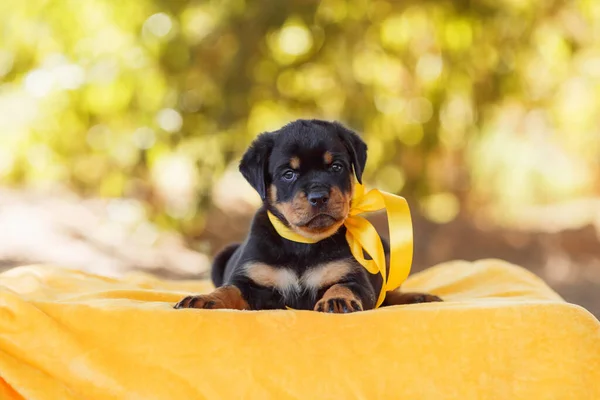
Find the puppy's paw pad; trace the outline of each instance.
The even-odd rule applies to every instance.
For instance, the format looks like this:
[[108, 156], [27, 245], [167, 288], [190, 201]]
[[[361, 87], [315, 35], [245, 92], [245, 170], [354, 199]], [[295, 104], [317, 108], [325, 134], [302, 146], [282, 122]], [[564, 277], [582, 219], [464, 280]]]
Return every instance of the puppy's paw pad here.
[[177, 303], [174, 307], [176, 309], [189, 308], [212, 309], [219, 308], [217, 302], [213, 300], [210, 296], [204, 295], [197, 295], [195, 296], [188, 296], [183, 299]]
[[329, 298], [327, 299], [321, 299], [315, 306], [314, 310], [319, 312], [334, 313], [349, 313], [353, 312], [362, 311], [362, 307], [359, 302], [353, 299], [343, 298]]

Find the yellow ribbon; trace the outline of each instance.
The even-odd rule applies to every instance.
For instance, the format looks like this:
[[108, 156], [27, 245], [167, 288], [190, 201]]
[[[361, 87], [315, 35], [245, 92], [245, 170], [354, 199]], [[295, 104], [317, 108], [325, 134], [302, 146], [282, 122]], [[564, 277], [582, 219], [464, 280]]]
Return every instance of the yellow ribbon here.
[[[347, 230], [346, 239], [353, 255], [360, 264], [371, 274], [380, 274], [383, 279], [383, 285], [376, 304], [378, 308], [385, 299], [386, 292], [397, 289], [408, 276], [411, 267], [413, 252], [413, 237], [410, 210], [404, 198], [385, 192], [373, 189], [366, 193], [363, 185], [355, 184], [353, 197], [349, 214], [344, 223]], [[390, 263], [389, 274], [386, 266], [385, 254], [380, 236], [370, 222], [359, 214], [381, 210], [386, 208], [390, 237]], [[319, 240], [309, 239], [293, 231], [287, 227], [269, 211], [268, 216], [272, 224], [279, 235], [289, 240], [302, 243], [315, 243]], [[368, 253], [372, 259], [365, 259], [364, 252]]]

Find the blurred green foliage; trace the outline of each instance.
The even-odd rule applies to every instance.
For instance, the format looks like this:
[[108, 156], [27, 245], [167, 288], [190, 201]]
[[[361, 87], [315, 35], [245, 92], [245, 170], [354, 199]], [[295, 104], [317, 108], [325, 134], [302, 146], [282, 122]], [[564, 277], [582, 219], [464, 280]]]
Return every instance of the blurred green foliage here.
[[236, 161], [254, 136], [302, 116], [341, 120], [364, 134], [370, 148], [366, 180], [372, 185], [411, 197], [431, 219], [442, 222], [452, 219], [459, 210], [492, 205], [501, 213], [509, 213], [511, 205], [545, 203], [598, 193], [600, 180], [600, 3], [596, 0], [555, 1], [547, 0], [404, 1], [331, 0], [257, 1], [229, 0], [210, 1], [12, 0], [0, 2], [0, 178], [7, 183], [41, 185], [64, 183], [86, 195], [123, 196], [140, 199], [156, 221], [188, 232], [201, 225], [214, 185], [224, 170]]

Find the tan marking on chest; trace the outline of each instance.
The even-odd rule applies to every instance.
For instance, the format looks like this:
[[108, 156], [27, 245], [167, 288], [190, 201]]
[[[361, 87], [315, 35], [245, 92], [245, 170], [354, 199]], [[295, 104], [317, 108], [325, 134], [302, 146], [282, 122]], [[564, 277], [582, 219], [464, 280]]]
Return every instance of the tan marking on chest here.
[[346, 276], [356, 270], [356, 265], [347, 259], [342, 260], [338, 260], [318, 265], [310, 269], [301, 276], [301, 285], [309, 289], [320, 289], [320, 288], [332, 285], [340, 281]]
[[300, 285], [298, 277], [295, 272], [287, 268], [279, 267], [275, 267], [264, 263], [256, 262], [252, 262], [245, 265], [246, 275], [257, 284], [263, 286], [273, 288], [281, 292], [284, 296], [296, 292], [300, 291]]

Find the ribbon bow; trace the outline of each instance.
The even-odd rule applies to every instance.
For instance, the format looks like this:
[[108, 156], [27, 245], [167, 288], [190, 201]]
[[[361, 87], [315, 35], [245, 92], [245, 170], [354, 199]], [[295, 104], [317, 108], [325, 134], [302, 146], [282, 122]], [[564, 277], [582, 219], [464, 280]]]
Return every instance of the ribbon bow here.
[[[371, 274], [380, 274], [383, 279], [383, 285], [376, 304], [378, 308], [385, 299], [386, 292], [397, 289], [407, 277], [411, 267], [413, 251], [413, 237], [410, 211], [407, 203], [404, 198], [386, 192], [373, 189], [366, 193], [363, 185], [357, 183], [354, 187], [354, 194], [348, 216], [344, 222], [347, 231], [346, 236], [351, 252], [357, 261]], [[386, 208], [390, 238], [390, 267], [387, 271], [384, 249], [379, 235], [371, 223], [359, 214], [381, 210]], [[304, 243], [316, 243], [317, 240], [308, 239], [285, 226], [282, 222], [269, 212], [268, 217], [278, 234], [288, 240]], [[368, 253], [371, 259], [365, 259], [364, 252]]]

